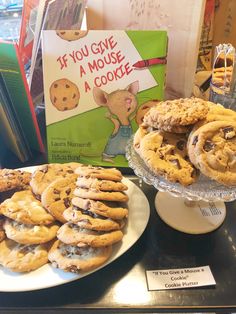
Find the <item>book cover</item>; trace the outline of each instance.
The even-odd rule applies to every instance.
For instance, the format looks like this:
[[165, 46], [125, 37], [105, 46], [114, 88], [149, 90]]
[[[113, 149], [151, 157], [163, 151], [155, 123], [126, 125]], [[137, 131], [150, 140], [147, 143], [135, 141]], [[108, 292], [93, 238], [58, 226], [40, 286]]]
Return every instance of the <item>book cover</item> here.
[[22, 162], [26, 161], [29, 157], [30, 156], [30, 152], [25, 144], [22, 134], [20, 126], [15, 119], [14, 115], [11, 110], [11, 106], [0, 84], [0, 133], [5, 146], [9, 148], [19, 159]]
[[18, 46], [11, 42], [0, 42], [0, 81], [2, 97], [2, 105], [7, 109], [10, 121], [16, 126], [18, 135], [22, 139], [20, 143], [24, 147], [29, 148], [29, 150], [35, 150], [43, 152], [44, 149], [38, 125], [32, 101], [21, 60], [18, 51]]
[[137, 122], [141, 121], [139, 116], [145, 103], [154, 99], [162, 100], [164, 95], [165, 68], [167, 48], [167, 33], [163, 31], [100, 31], [96, 30], [86, 31], [62, 31], [44, 31], [42, 35], [43, 51], [44, 89], [48, 151], [49, 162], [57, 162], [78, 161], [89, 164], [127, 167], [127, 162], [125, 156], [125, 149], [127, 142], [137, 127]]

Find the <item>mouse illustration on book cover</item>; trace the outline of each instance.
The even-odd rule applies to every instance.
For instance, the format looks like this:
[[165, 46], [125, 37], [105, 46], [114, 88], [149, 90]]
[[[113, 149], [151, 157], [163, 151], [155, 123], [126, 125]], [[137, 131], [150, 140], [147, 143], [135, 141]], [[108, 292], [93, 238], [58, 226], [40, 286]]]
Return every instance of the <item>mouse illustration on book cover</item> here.
[[106, 117], [113, 123], [114, 127], [112, 134], [109, 137], [103, 152], [102, 155], [102, 160], [105, 161], [113, 162], [113, 158], [119, 155], [125, 155], [126, 151], [126, 145], [133, 132], [131, 125], [131, 122], [135, 115], [138, 103], [136, 98], [139, 88], [139, 82], [135, 81], [127, 86], [125, 89], [120, 90], [116, 90], [110, 93], [108, 93], [97, 87], [94, 87], [93, 92], [93, 96], [95, 101], [98, 106], [102, 106], [107, 108], [108, 110]]

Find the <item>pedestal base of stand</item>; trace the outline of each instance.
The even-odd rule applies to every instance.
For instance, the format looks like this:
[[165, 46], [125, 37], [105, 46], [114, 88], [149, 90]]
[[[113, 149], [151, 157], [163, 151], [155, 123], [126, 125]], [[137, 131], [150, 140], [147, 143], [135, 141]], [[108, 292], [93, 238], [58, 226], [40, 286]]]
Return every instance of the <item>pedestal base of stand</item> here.
[[175, 197], [170, 194], [166, 192], [158, 192], [155, 199], [155, 204], [156, 210], [161, 219], [168, 225], [173, 228], [179, 231], [190, 234], [202, 234], [207, 233], [213, 231], [219, 227], [223, 222], [225, 218], [226, 214], [226, 210], [224, 202], [189, 201], [184, 198], [179, 197]]

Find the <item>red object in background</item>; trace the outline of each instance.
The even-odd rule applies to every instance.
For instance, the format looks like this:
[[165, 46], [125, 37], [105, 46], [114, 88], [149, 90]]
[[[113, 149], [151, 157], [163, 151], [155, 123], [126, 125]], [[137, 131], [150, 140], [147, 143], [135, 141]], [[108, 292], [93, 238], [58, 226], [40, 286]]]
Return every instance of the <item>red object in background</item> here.
[[19, 44], [19, 50], [22, 61], [24, 65], [25, 65], [31, 61], [34, 38], [35, 25], [37, 16], [37, 10], [39, 2], [39, 0], [24, 0], [24, 3], [22, 13], [22, 21], [20, 33]]
[[153, 65], [162, 64], [166, 64], [167, 62], [166, 57], [163, 57], [159, 58], [154, 58], [145, 60], [141, 60], [133, 64], [133, 67], [137, 68], [141, 68], [148, 67]]

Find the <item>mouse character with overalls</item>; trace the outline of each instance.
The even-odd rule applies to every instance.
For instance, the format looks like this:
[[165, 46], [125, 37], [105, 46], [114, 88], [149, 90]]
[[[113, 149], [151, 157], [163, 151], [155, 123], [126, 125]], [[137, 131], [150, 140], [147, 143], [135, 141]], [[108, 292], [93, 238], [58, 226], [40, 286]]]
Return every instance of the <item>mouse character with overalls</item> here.
[[127, 142], [133, 132], [131, 125], [131, 121], [134, 116], [135, 115], [131, 115], [136, 111], [138, 103], [137, 102], [136, 95], [139, 89], [139, 84], [137, 80], [129, 85], [125, 89], [113, 91], [109, 94], [104, 91], [100, 88], [94, 87], [93, 92], [94, 99], [97, 105], [107, 107], [108, 111], [106, 117], [114, 124], [114, 128], [112, 133], [109, 138], [104, 150], [102, 156], [103, 161], [111, 161], [112, 163], [112, 158], [118, 155], [125, 155]]

